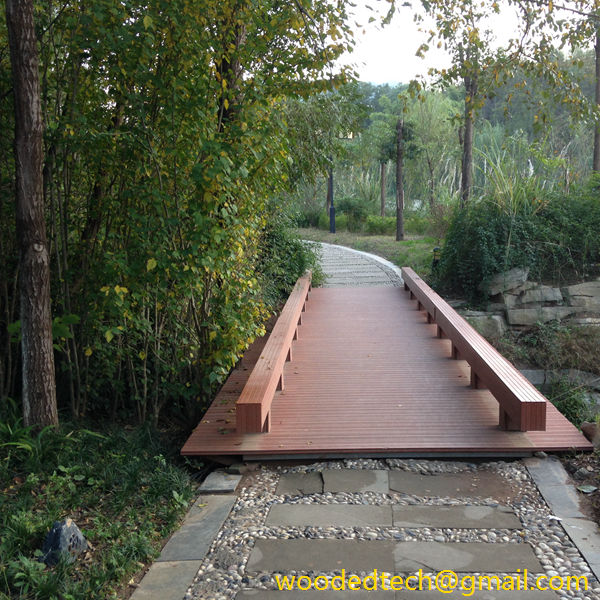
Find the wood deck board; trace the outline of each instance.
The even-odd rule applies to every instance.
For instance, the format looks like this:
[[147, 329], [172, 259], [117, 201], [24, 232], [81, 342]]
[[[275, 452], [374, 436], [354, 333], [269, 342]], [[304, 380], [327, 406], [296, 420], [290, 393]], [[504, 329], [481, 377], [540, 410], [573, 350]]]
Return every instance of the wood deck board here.
[[[316, 289], [311, 292], [297, 341], [293, 342], [293, 360], [284, 366], [285, 391], [276, 393], [272, 406], [270, 433], [240, 434], [235, 432], [235, 403], [248, 372], [236, 370], [183, 448], [182, 453], [190, 455], [259, 455], [389, 453], [452, 453], [560, 451], [572, 448], [591, 449], [589, 442], [549, 403], [547, 410], [547, 431], [524, 432], [503, 431], [498, 428], [498, 404], [489, 391], [469, 387], [470, 371], [466, 361], [451, 359], [451, 341], [437, 338], [435, 324], [427, 324], [425, 313], [416, 310], [416, 302], [401, 288], [383, 287]], [[261, 350], [255, 350], [244, 357], [245, 368], [250, 368]]]

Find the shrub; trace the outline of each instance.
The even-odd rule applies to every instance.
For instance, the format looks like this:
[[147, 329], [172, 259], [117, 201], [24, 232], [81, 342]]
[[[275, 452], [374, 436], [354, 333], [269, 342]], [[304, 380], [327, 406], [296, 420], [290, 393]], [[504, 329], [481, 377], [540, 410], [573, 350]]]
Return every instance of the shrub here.
[[391, 235], [395, 234], [396, 226], [396, 217], [384, 217], [373, 215], [368, 215], [366, 221], [365, 228], [365, 232], [369, 234], [386, 235]]
[[567, 379], [557, 379], [551, 383], [549, 389], [546, 394], [548, 398], [566, 418], [578, 427], [590, 416], [590, 408], [586, 400], [584, 389], [579, 386], [575, 386]]
[[554, 192], [539, 196], [539, 190], [535, 190], [508, 210], [493, 198], [486, 198], [454, 213], [443, 250], [436, 284], [445, 291], [462, 294], [474, 303], [485, 299], [485, 285], [494, 274], [517, 266], [530, 268], [530, 278], [560, 284], [572, 278], [580, 279], [588, 275], [600, 259], [600, 240], [597, 233], [600, 227], [600, 209], [593, 188], [587, 187], [568, 194]]
[[337, 209], [342, 213], [347, 216], [347, 226], [349, 231], [354, 232], [360, 232], [365, 226], [369, 211], [366, 203], [362, 200], [358, 198], [347, 196], [339, 199], [337, 203]]

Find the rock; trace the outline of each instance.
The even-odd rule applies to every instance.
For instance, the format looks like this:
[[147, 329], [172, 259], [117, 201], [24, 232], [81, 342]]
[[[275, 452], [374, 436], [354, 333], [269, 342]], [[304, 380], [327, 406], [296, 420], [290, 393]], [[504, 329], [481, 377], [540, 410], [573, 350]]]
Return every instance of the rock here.
[[78, 556], [87, 550], [88, 546], [87, 541], [76, 524], [72, 519], [68, 518], [63, 521], [54, 523], [52, 528], [46, 537], [42, 550], [43, 555], [41, 559], [46, 565], [51, 566], [56, 565], [59, 561], [62, 554], [68, 563], [74, 562]]
[[497, 274], [490, 280], [487, 286], [487, 293], [491, 296], [510, 290], [513, 290], [526, 282], [529, 272], [529, 268], [514, 268], [506, 272]]
[[522, 308], [513, 308], [507, 310], [507, 317], [509, 325], [534, 325], [539, 322], [544, 323], [555, 320], [561, 320], [577, 312], [577, 307], [563, 307], [552, 307]]
[[600, 432], [597, 423], [593, 422], [584, 422], [581, 426], [582, 433], [586, 436], [586, 438], [594, 445], [595, 449], [600, 447]]
[[585, 307], [590, 310], [600, 310], [600, 280], [587, 282], [567, 287], [566, 292], [571, 306]]
[[483, 336], [486, 338], [499, 338], [506, 332], [507, 328], [506, 322], [502, 316], [485, 314], [483, 315], [474, 315], [472, 316], [466, 315], [465, 318], [471, 325], [475, 329]]
[[573, 478], [576, 479], [580, 479], [580, 480], [588, 478], [590, 476], [590, 472], [584, 467], [582, 467], [578, 469], [573, 473]]
[[492, 302], [487, 305], [487, 311], [489, 312], [493, 312], [504, 313], [506, 307], [504, 303], [502, 302]]
[[529, 382], [535, 386], [539, 387], [543, 386], [546, 382], [546, 371], [542, 369], [521, 369], [520, 372]]
[[257, 463], [234, 463], [226, 467], [225, 471], [229, 474], [239, 474], [241, 475], [250, 472], [254, 471], [258, 468], [259, 464]]
[[563, 297], [560, 289], [542, 285], [524, 292], [519, 297], [519, 303], [522, 304], [534, 303], [553, 302], [559, 303], [563, 301]]
[[467, 301], [460, 299], [448, 299], [447, 302], [450, 306], [456, 310], [463, 307], [467, 305]]
[[501, 295], [502, 300], [506, 307], [510, 308], [518, 306], [539, 303], [563, 303], [563, 296], [559, 288], [553, 288], [548, 286], [540, 285], [534, 282], [526, 282], [526, 283]]

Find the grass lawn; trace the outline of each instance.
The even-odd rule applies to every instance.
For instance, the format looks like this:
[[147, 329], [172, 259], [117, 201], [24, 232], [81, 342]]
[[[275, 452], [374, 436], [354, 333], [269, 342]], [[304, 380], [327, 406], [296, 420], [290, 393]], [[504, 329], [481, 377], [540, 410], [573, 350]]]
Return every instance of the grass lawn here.
[[397, 242], [394, 236], [386, 235], [369, 235], [344, 231], [332, 234], [327, 231], [314, 228], [300, 228], [296, 231], [302, 239], [341, 245], [355, 249], [369, 252], [384, 258], [401, 267], [408, 266], [414, 269], [420, 276], [425, 277], [430, 274], [434, 247], [438, 245], [438, 241], [434, 237], [410, 236], [406, 240]]
[[[128, 583], [157, 556], [166, 538], [180, 523], [194, 494], [194, 486], [170, 442], [148, 428], [129, 429], [115, 427], [98, 432], [65, 423], [57, 430], [47, 428], [38, 433], [22, 426], [14, 414], [0, 420], [0, 599], [30, 599], [99, 600], [127, 598], [133, 589]], [[54, 521], [61, 521], [67, 517], [73, 518], [92, 547], [74, 564], [61, 563], [47, 568], [39, 559], [44, 539]]]

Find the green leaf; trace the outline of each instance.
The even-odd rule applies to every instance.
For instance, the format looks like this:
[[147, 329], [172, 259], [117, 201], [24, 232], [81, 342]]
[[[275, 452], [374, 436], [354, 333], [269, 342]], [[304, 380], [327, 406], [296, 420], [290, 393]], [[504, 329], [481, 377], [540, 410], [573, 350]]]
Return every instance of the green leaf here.
[[147, 29], [151, 28], [153, 25], [153, 21], [151, 17], [147, 15], [143, 17], [143, 20], [144, 28]]

